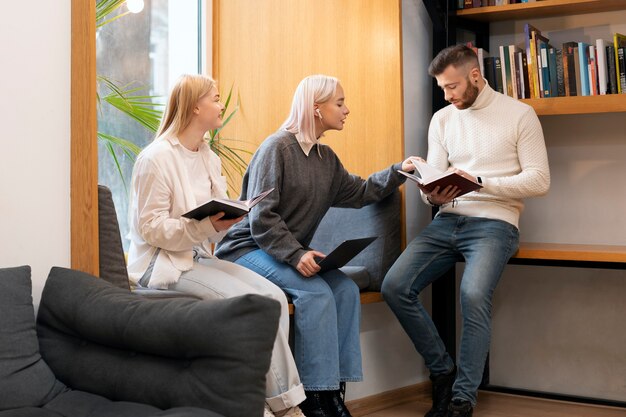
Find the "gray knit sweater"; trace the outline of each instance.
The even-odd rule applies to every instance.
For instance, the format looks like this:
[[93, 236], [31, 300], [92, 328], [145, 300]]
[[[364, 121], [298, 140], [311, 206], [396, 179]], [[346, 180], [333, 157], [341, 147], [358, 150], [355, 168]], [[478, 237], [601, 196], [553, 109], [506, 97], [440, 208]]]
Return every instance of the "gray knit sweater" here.
[[330, 207], [347, 207], [358, 208], [375, 202], [385, 197], [405, 181], [405, 177], [397, 173], [402, 163], [395, 164], [384, 170], [373, 174], [366, 180], [347, 172], [337, 156], [329, 146], [319, 144], [314, 146], [307, 157], [298, 143], [295, 135], [285, 131], [278, 131], [264, 141], [254, 155], [243, 178], [242, 197], [249, 198], [271, 188], [276, 189], [251, 210], [250, 214], [232, 227], [217, 247], [216, 256], [221, 259], [233, 261], [249, 252], [260, 248], [276, 259], [295, 267], [306, 251], [321, 220]]

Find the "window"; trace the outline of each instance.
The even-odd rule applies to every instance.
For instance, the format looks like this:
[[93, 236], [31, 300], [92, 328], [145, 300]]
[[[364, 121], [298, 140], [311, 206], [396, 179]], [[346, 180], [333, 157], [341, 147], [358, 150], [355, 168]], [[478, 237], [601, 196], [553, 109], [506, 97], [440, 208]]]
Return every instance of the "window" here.
[[[202, 54], [200, 17], [201, 13], [201, 0], [145, 0], [143, 11], [136, 13], [129, 13], [99, 28], [96, 34], [97, 75], [105, 77], [124, 89], [140, 88], [135, 95], [156, 97], [148, 100], [163, 105], [170, 88], [181, 73], [201, 73]], [[116, 158], [112, 156], [106, 140], [99, 140], [98, 151], [98, 182], [109, 187], [113, 193], [125, 251], [128, 249], [127, 232], [128, 195], [134, 159], [114, 147]], [[114, 107], [102, 101], [98, 108], [98, 132], [115, 137], [125, 139], [142, 148], [153, 140], [154, 133]], [[98, 94], [101, 98], [111, 92], [105, 82], [100, 82]], [[127, 13], [125, 3], [114, 14]]]

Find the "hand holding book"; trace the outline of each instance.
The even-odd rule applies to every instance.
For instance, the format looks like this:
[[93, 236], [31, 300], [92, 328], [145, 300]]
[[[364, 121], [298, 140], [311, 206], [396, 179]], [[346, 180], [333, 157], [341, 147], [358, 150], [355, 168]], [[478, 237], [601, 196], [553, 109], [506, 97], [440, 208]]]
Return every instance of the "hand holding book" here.
[[415, 167], [418, 175], [410, 174], [403, 171], [398, 171], [403, 175], [414, 181], [423, 192], [428, 195], [434, 195], [435, 199], [430, 201], [434, 203], [439, 203], [444, 200], [448, 202], [457, 197], [482, 188], [482, 185], [478, 183], [474, 177], [467, 173], [458, 169], [446, 171], [442, 171], [427, 163], [422, 158], [411, 158], [411, 161]]

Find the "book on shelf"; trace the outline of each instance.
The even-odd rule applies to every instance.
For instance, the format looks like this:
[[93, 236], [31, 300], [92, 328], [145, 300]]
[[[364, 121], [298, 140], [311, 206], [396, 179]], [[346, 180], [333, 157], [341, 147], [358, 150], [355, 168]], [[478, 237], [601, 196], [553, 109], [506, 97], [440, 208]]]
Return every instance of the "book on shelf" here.
[[588, 64], [589, 72], [588, 70], [590, 89], [590, 95], [598, 95], [598, 82], [597, 71], [598, 73], [597, 65], [596, 50], [595, 45], [591, 45], [588, 47], [589, 55], [589, 60]]
[[526, 58], [526, 52], [520, 50], [516, 55], [517, 59], [517, 63], [520, 69], [520, 81], [522, 94], [519, 98], [530, 98], [530, 81], [528, 75], [528, 61]]
[[[502, 93], [501, 81], [498, 82], [497, 72], [501, 71], [499, 61], [499, 57], [486, 57], [484, 61], [485, 74], [484, 77], [492, 88], [496, 91]], [[501, 73], [500, 78], [501, 80]]]
[[618, 62], [619, 72], [619, 79], [618, 86], [620, 86], [622, 94], [626, 94], [626, 47], [618, 47]]
[[617, 94], [618, 89], [617, 66], [615, 49], [613, 44], [608, 44], [606, 51], [607, 59], [608, 81], [609, 86], [608, 89], [610, 94]]
[[431, 193], [438, 186], [441, 193], [446, 187], [451, 186], [457, 187], [459, 192], [457, 197], [482, 188], [482, 185], [454, 171], [442, 171], [435, 167], [427, 163], [417, 159], [411, 158], [411, 161], [415, 167], [418, 175], [411, 174], [400, 170], [398, 172], [415, 182], [422, 190]]
[[575, 52], [578, 47], [577, 42], [567, 42], [562, 44], [563, 65], [564, 81], [566, 96], [576, 96], [578, 95], [576, 79], [574, 50]]
[[589, 50], [588, 48], [590, 45], [584, 42], [578, 42], [578, 65], [580, 69], [579, 75], [580, 79], [580, 95], [585, 96], [590, 96], [590, 82], [588, 72], [589, 54]]
[[201, 220], [209, 216], [212, 216], [220, 212], [224, 212], [226, 214], [221, 219], [232, 219], [240, 217], [249, 213], [250, 210], [274, 190], [274, 188], [271, 188], [248, 200], [235, 200], [214, 198], [191, 210], [183, 214], [183, 217], [192, 219]]
[[596, 52], [598, 84], [598, 93], [601, 95], [605, 95], [609, 90], [608, 86], [609, 82], [608, 80], [607, 51], [608, 41], [603, 39], [596, 39]]
[[513, 91], [513, 83], [511, 69], [511, 61], [509, 53], [509, 46], [504, 45], [499, 47], [499, 51], [502, 69], [503, 89], [504, 94], [514, 98]]
[[[547, 51], [551, 46], [547, 37], [535, 32], [534, 36], [536, 44], [537, 58], [538, 63], [537, 65], [539, 76], [539, 89], [541, 97], [550, 97], [549, 92], [549, 72]], [[546, 96], [546, 90], [548, 93]]]
[[321, 269], [318, 273], [323, 273], [333, 269], [337, 269], [343, 267], [352, 259], [373, 242], [378, 237], [367, 237], [363, 238], [353, 239], [346, 240], [339, 245], [325, 257], [317, 261], [317, 262]]
[[[617, 93], [622, 93], [622, 85], [620, 81], [620, 71], [624, 71], [624, 67], [620, 68], [619, 63], [619, 47], [626, 47], [626, 35], [618, 33], [614, 33], [613, 38], [613, 42], [615, 58], [616, 69], [617, 87]], [[623, 91], [626, 92], [626, 85]]]
[[514, 45], [509, 45], [509, 54], [511, 70], [512, 85], [513, 93], [513, 97], [517, 99], [524, 98], [522, 90], [523, 88], [522, 81], [523, 83], [523, 77], [522, 72], [521, 63], [518, 63], [518, 59], [517, 57], [522, 51], [518, 46]]
[[563, 58], [562, 49], [558, 48], [560, 49], [556, 49], [556, 66], [557, 88], [558, 97], [562, 97], [566, 96], [564, 80], [564, 75]]
[[558, 90], [557, 67], [557, 55], [556, 50], [553, 46], [548, 49], [548, 61], [549, 77], [550, 97], [558, 97]]
[[527, 65], [529, 77], [531, 98], [540, 98], [539, 89], [539, 81], [537, 69], [537, 57], [535, 37], [534, 38], [533, 32], [541, 33], [538, 29], [527, 22], [524, 27], [525, 46], [527, 59]]

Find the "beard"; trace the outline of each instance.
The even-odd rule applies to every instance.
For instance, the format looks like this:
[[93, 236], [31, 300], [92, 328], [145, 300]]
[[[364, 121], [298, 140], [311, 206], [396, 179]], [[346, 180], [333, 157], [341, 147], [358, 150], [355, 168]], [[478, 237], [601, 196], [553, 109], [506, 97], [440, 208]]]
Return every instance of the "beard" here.
[[478, 97], [479, 91], [478, 87], [471, 83], [471, 82], [468, 76], [467, 81], [467, 87], [461, 98], [456, 106], [459, 109], [466, 109], [473, 105], [477, 97]]

